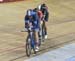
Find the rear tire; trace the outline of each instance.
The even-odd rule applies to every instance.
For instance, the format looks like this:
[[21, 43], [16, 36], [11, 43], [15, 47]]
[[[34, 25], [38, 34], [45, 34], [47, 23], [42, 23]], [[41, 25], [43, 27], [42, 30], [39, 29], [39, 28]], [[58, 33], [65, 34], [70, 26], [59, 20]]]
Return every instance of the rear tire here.
[[42, 40], [44, 43], [45, 39], [45, 32], [44, 23], [42, 26]]

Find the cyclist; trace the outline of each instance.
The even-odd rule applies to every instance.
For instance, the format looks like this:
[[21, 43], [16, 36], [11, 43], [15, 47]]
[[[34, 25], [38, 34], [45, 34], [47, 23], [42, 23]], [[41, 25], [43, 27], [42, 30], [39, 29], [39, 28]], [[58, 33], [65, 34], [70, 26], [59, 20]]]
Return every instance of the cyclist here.
[[36, 11], [35, 13], [32, 9], [28, 9], [30, 10], [27, 10], [27, 13], [25, 17], [25, 27], [26, 29], [30, 28], [30, 30], [33, 30], [35, 38], [36, 46], [35, 51], [38, 51], [39, 49], [38, 45], [39, 43], [38, 33], [39, 31], [39, 24], [38, 17], [36, 13]]
[[45, 5], [47, 4], [42, 3], [44, 4], [39, 5], [41, 12], [42, 10], [43, 16], [43, 22], [45, 29], [45, 39], [47, 39], [47, 27], [46, 22], [47, 24], [49, 16], [48, 7]]

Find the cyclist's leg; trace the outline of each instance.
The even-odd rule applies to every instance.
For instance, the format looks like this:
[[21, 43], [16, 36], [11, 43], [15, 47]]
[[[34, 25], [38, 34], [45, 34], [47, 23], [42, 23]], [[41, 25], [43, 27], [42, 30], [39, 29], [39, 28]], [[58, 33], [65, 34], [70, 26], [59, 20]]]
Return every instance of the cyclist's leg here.
[[44, 29], [45, 38], [47, 38], [47, 28], [46, 23], [47, 22], [43, 21], [43, 25]]
[[45, 35], [47, 35], [47, 24], [45, 23], [48, 23], [44, 21], [43, 24], [45, 31]]
[[47, 24], [49, 16], [49, 15], [48, 11], [45, 17], [44, 21], [45, 33], [45, 39], [47, 39]]
[[39, 29], [35, 29], [34, 32], [35, 39], [36, 45], [36, 51], [40, 50], [39, 49], [39, 39], [38, 35]]
[[39, 23], [40, 26], [39, 35], [40, 40], [42, 36], [42, 27], [43, 21], [40, 21], [40, 25]]
[[45, 39], [47, 39], [47, 22], [45, 21], [43, 21], [43, 25], [45, 34]]

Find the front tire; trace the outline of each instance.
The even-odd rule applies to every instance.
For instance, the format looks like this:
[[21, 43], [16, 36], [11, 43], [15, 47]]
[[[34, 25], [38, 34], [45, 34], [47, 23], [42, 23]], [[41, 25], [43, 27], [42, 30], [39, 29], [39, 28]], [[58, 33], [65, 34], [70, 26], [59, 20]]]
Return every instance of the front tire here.
[[29, 38], [27, 38], [26, 45], [26, 54], [29, 58], [31, 54], [31, 43]]

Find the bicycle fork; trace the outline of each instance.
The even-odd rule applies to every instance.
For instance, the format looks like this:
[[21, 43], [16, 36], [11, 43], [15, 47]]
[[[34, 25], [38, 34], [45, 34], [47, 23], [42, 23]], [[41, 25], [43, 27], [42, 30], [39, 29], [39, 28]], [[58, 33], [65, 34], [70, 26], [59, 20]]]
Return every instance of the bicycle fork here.
[[30, 33], [31, 45], [32, 49], [36, 48], [35, 47], [35, 42], [33, 32], [30, 32]]

